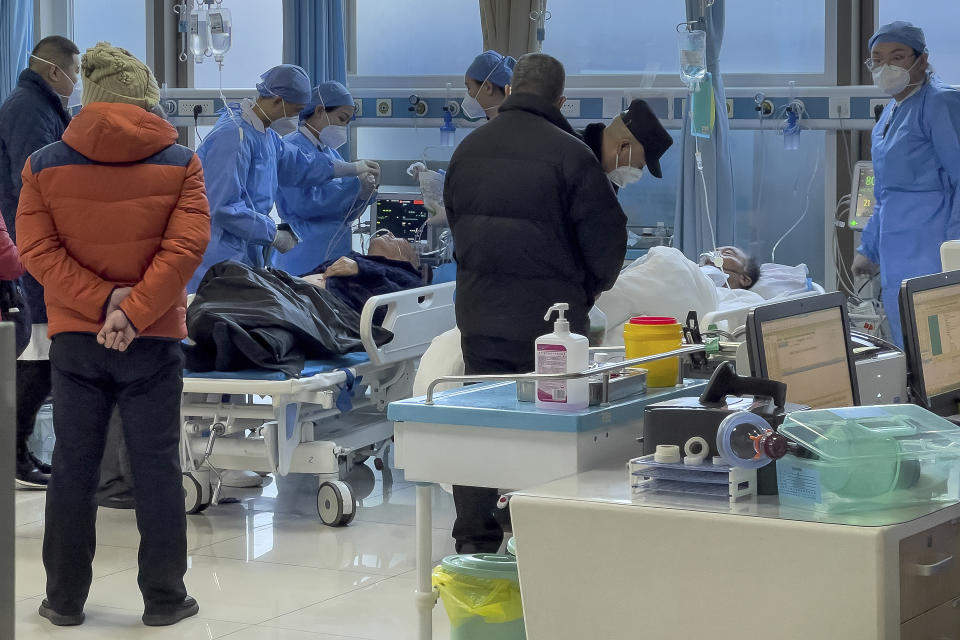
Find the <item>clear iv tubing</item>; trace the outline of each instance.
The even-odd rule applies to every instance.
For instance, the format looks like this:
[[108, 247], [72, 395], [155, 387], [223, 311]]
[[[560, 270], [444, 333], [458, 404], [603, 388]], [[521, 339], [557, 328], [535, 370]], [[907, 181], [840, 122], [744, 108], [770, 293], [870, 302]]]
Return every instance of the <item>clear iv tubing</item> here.
[[716, 254], [716, 242], [715, 233], [712, 220], [710, 214], [709, 201], [706, 182], [703, 170], [703, 166], [701, 153], [699, 149], [699, 142], [697, 137], [694, 137], [695, 145], [695, 157], [697, 169], [700, 176], [703, 190], [704, 200], [704, 206], [708, 225], [711, 237], [712, 251]]
[[331, 238], [324, 252], [321, 264], [327, 262], [329, 259], [330, 252], [335, 243], [341, 239], [348, 229], [352, 229], [350, 218], [353, 211], [358, 211], [362, 214], [363, 210], [369, 207], [374, 197], [378, 193], [375, 188], [359, 208], [351, 207], [344, 217], [341, 227]]
[[810, 197], [810, 192], [814, 181], [819, 170], [819, 162], [820, 158], [819, 154], [815, 154], [816, 160], [814, 169], [811, 176], [806, 195], [804, 210], [801, 216], [780, 238], [773, 247], [771, 254], [771, 262], [776, 263], [775, 255], [778, 248], [782, 241], [800, 225], [809, 211]]

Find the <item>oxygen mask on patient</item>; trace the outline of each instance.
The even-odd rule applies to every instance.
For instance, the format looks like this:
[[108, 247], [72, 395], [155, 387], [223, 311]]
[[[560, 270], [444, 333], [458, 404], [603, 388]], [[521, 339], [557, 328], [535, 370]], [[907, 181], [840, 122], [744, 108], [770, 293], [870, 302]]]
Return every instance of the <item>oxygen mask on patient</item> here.
[[722, 287], [729, 286], [727, 273], [722, 270], [724, 259], [720, 253], [711, 251], [703, 253], [699, 256], [698, 263], [702, 272], [718, 287]]

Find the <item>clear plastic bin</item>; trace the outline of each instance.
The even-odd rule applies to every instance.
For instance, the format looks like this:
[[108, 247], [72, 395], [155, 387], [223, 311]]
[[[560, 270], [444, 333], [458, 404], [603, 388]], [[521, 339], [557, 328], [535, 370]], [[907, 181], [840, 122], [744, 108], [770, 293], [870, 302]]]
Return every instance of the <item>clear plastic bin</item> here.
[[776, 462], [781, 505], [830, 512], [870, 511], [893, 507], [960, 500], [960, 427], [918, 406], [902, 405], [860, 407], [792, 412], [778, 431], [806, 449], [805, 455], [788, 454]]

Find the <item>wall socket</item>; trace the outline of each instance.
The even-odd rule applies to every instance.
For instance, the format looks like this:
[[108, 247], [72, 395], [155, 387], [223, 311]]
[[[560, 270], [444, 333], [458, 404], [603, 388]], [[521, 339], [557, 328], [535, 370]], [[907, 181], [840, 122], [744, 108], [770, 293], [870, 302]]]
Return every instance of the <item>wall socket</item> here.
[[355, 109], [355, 117], [363, 117], [362, 100], [356, 97], [353, 101]]
[[376, 115], [380, 117], [392, 117], [392, 99], [376, 99]]
[[727, 115], [728, 119], [732, 119], [734, 116], [734, 103], [733, 99], [728, 98], [726, 101], [726, 107]]
[[851, 117], [850, 108], [850, 102], [849, 98], [837, 97], [829, 97], [829, 119], [839, 118], [843, 119]]
[[567, 118], [580, 118], [581, 114], [581, 101], [578, 99], [567, 99], [561, 108], [561, 113]]
[[177, 116], [194, 117], [194, 107], [200, 105], [201, 110], [198, 116], [212, 116], [214, 113], [214, 100], [198, 100], [180, 99], [177, 105]]

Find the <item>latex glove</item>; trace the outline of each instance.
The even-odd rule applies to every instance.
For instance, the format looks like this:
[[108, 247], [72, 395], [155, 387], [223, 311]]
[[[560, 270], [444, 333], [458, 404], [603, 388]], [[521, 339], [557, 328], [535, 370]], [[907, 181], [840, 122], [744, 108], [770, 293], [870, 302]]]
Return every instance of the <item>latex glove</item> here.
[[375, 179], [375, 184], [379, 184], [379, 182], [381, 171], [380, 165], [376, 162], [368, 160], [359, 160], [358, 163], [362, 163], [365, 167], [357, 174], [362, 177], [366, 175], [370, 175]]
[[361, 186], [359, 196], [359, 200], [364, 201], [368, 199], [373, 194], [377, 187], [377, 182], [373, 175], [369, 174], [365, 174], [360, 177], [360, 184]]
[[[368, 161], [360, 160], [353, 162], [334, 162], [334, 177], [354, 177], [359, 176], [364, 173], [371, 173], [371, 168], [367, 165]], [[377, 168], [377, 174], [379, 177], [379, 165], [374, 164]]]
[[335, 261], [332, 265], [326, 269], [323, 275], [326, 277], [346, 277], [358, 275], [358, 265], [356, 261], [350, 258], [344, 256]]
[[117, 308], [108, 315], [104, 324], [97, 336], [98, 343], [109, 349], [113, 349], [122, 352], [127, 349], [137, 336], [137, 332], [124, 313]]
[[851, 269], [854, 276], [864, 276], [869, 277], [875, 275], [880, 271], [880, 267], [874, 263], [868, 258], [859, 252], [855, 254]]
[[296, 237], [291, 232], [284, 230], [277, 230], [276, 235], [272, 243], [272, 245], [279, 253], [284, 254], [293, 249], [298, 244]]

